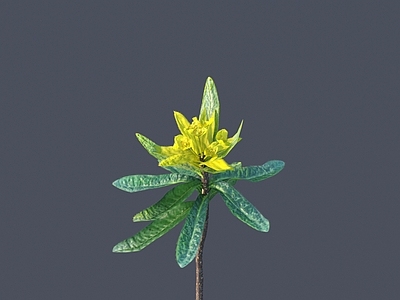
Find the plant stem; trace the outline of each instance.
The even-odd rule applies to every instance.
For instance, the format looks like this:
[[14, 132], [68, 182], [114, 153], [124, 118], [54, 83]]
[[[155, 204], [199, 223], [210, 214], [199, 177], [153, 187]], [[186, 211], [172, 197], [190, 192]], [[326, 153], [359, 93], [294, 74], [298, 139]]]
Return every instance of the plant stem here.
[[[199, 247], [195, 260], [196, 266], [196, 300], [203, 300], [203, 278], [204, 280], [203, 271], [203, 250], [207, 233], [208, 226], [209, 212], [209, 207], [207, 207], [207, 213], [205, 222]], [[203, 195], [207, 195], [209, 191], [208, 188], [208, 184], [209, 174], [205, 172], [204, 171], [202, 178], [202, 189], [201, 194]]]
[[208, 223], [209, 211], [207, 207], [207, 214], [205, 222], [201, 240], [197, 254], [195, 259], [196, 265], [196, 300], [203, 300], [203, 278], [204, 280], [203, 271], [203, 249], [206, 236], [207, 232]]

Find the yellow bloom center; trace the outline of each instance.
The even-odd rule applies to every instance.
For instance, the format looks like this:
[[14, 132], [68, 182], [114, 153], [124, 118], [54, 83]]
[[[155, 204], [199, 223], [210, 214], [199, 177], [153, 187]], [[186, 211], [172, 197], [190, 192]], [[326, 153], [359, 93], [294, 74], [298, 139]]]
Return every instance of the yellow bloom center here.
[[224, 128], [215, 134], [216, 130], [215, 114], [213, 114], [209, 120], [201, 121], [196, 117], [192, 118], [192, 124], [179, 112], [173, 112], [181, 134], [175, 136], [173, 146], [161, 147], [161, 152], [166, 158], [160, 161], [160, 166], [171, 166], [188, 164], [195, 168], [198, 173], [201, 173], [206, 167], [208, 172], [221, 172], [231, 169], [230, 165], [226, 163], [223, 159], [239, 140], [240, 126], [237, 134], [233, 138], [228, 138], [228, 133]]

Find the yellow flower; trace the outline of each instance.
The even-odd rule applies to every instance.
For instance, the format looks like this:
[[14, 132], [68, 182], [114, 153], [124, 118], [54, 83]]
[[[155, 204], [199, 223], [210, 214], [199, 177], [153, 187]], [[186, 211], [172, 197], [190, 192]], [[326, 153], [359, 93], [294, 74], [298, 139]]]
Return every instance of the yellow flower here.
[[196, 117], [193, 118], [191, 123], [186, 119], [184, 115], [178, 112], [174, 112], [174, 116], [178, 127], [181, 134], [175, 136], [173, 146], [161, 146], [161, 154], [164, 158], [158, 164], [163, 167], [176, 166], [187, 164], [192, 165], [199, 174], [203, 171], [213, 173], [222, 172], [233, 168], [223, 159], [242, 138], [239, 137], [243, 121], [241, 123], [237, 132], [233, 137], [229, 138], [227, 130], [222, 129], [217, 132], [217, 117], [215, 113], [208, 119], [200, 120]]

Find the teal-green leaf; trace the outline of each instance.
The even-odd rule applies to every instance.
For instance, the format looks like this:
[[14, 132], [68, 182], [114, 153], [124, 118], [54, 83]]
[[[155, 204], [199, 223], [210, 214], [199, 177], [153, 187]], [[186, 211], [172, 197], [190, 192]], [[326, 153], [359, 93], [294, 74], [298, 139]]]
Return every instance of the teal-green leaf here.
[[136, 252], [141, 250], [165, 234], [172, 229], [182, 221], [187, 215], [191, 209], [195, 201], [191, 201], [189, 202], [185, 202], [178, 204], [161, 215], [155, 220], [150, 224], [131, 237], [122, 241], [113, 247], [113, 252], [120, 253]]
[[262, 232], [269, 232], [269, 221], [247, 200], [233, 187], [227, 182], [221, 181], [210, 185], [215, 189], [219, 191], [225, 203], [233, 215], [246, 224], [255, 229]]
[[240, 168], [242, 167], [242, 163], [240, 162], [234, 162], [230, 164], [231, 167], [235, 169]]
[[281, 171], [284, 167], [285, 163], [279, 160], [271, 160], [260, 166], [251, 166], [236, 168], [233, 170], [227, 171], [213, 175], [210, 181], [212, 183], [230, 179], [242, 180], [242, 179], [251, 181], [256, 182], [266, 179], [275, 175]]
[[203, 122], [210, 119], [214, 112], [215, 114], [215, 118], [214, 137], [217, 132], [219, 127], [219, 114], [220, 109], [218, 95], [215, 83], [211, 77], [207, 77], [204, 89], [201, 107], [200, 109], [199, 120]]
[[201, 183], [199, 180], [194, 180], [189, 182], [181, 184], [175, 187], [169, 191], [164, 195], [160, 201], [138, 213], [133, 217], [133, 222], [144, 221], [150, 221], [156, 219], [161, 214], [167, 211], [176, 205], [186, 200]]
[[269, 178], [276, 175], [277, 174], [284, 168], [285, 164], [283, 161], [277, 160], [273, 160], [265, 163], [262, 166], [265, 171], [265, 173], [259, 177], [253, 179], [250, 181], [256, 182], [261, 181], [265, 179]]
[[201, 239], [202, 235], [207, 214], [210, 197], [201, 195], [199, 195], [196, 200], [187, 218], [179, 236], [176, 249], [176, 259], [179, 266], [183, 268], [189, 264], [193, 260], [196, 255]]
[[132, 175], [123, 177], [113, 182], [114, 186], [122, 190], [129, 192], [134, 192], [164, 187], [170, 185], [192, 181], [197, 179], [196, 178], [189, 176], [176, 173], [170, 173], [172, 174], [150, 175]]

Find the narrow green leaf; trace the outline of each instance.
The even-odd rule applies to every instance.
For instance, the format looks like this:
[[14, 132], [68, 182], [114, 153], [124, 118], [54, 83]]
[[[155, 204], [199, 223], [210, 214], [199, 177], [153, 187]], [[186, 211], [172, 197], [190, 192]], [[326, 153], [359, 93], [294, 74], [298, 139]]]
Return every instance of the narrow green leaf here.
[[265, 232], [269, 232], [269, 221], [247, 200], [234, 188], [227, 182], [222, 181], [215, 183], [211, 186], [219, 191], [225, 203], [233, 215], [246, 224], [255, 229], [259, 231]]
[[178, 204], [186, 200], [201, 183], [199, 180], [194, 180], [177, 186], [172, 189], [165, 194], [162, 199], [153, 205], [136, 214], [133, 218], [133, 222], [144, 221], [150, 221], [155, 219], [159, 217], [159, 215], [165, 212], [173, 207]]
[[196, 178], [176, 173], [170, 173], [172, 174], [150, 175], [132, 175], [123, 177], [113, 182], [114, 186], [122, 190], [129, 192], [134, 192], [141, 191], [149, 189], [159, 188], [174, 184], [187, 182], [191, 181], [196, 180]]
[[203, 122], [210, 119], [214, 112], [215, 114], [215, 122], [214, 135], [218, 131], [219, 125], [219, 101], [216, 86], [212, 78], [208, 77], [205, 84], [200, 112], [199, 116], [199, 120]]
[[276, 175], [277, 174], [284, 168], [285, 164], [283, 161], [277, 160], [273, 160], [265, 163], [261, 166], [265, 169], [266, 172], [260, 177], [255, 178], [250, 181], [256, 182], [261, 181], [265, 179], [269, 178]]
[[122, 241], [113, 247], [113, 252], [121, 253], [136, 252], [141, 250], [165, 234], [172, 229], [182, 221], [187, 215], [191, 209], [194, 203], [194, 201], [180, 203], [164, 213], [157, 219], [133, 236], [127, 239]]
[[201, 195], [199, 195], [196, 200], [188, 216], [187, 217], [178, 239], [176, 251], [176, 259], [179, 266], [183, 268], [189, 264], [194, 258], [198, 250], [202, 235], [207, 214], [210, 197]]
[[143, 135], [139, 133], [136, 133], [136, 136], [138, 140], [142, 145], [148, 152], [150, 154], [154, 157], [159, 160], [161, 160], [165, 158], [164, 155], [161, 154], [161, 146], [158, 145], [148, 138]]
[[212, 183], [221, 181], [229, 179], [234, 179], [239, 180], [243, 179], [248, 180], [253, 182], [257, 182], [266, 179], [275, 175], [281, 171], [284, 167], [285, 163], [279, 160], [271, 160], [260, 166], [250, 166], [238, 168], [230, 171], [227, 171], [213, 175], [210, 182]]

